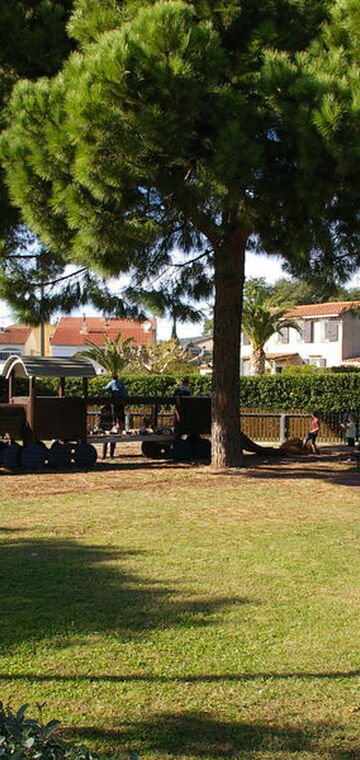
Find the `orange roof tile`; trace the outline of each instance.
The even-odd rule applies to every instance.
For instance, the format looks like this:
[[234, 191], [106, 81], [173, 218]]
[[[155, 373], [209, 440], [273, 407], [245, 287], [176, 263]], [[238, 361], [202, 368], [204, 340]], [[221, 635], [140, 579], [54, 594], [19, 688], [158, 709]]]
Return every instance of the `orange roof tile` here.
[[360, 309], [360, 301], [334, 301], [330, 302], [295, 306], [288, 310], [284, 316], [287, 318], [292, 318], [326, 316], [338, 316], [346, 312]]
[[[60, 320], [51, 339], [51, 345], [83, 346], [90, 340], [98, 345], [104, 345], [104, 334], [111, 339], [115, 339], [120, 332], [122, 341], [132, 336], [134, 343], [142, 345], [152, 343], [154, 339], [154, 331], [156, 331], [156, 320], [150, 319], [143, 322], [127, 319], [106, 319], [99, 317], [87, 317], [84, 319], [80, 317], [63, 317]], [[152, 327], [146, 330], [143, 325], [147, 323]]]
[[25, 344], [31, 332], [31, 327], [20, 325], [11, 325], [0, 330], [0, 345], [21, 345]]

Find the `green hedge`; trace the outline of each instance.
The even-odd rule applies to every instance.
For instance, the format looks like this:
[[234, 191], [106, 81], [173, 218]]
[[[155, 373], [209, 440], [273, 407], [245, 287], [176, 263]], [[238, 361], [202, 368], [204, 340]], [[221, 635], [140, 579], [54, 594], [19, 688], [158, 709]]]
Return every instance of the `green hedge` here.
[[[180, 381], [180, 377], [171, 375], [146, 375], [142, 374], [132, 375], [123, 374], [122, 378], [126, 386], [129, 395], [166, 396], [171, 396]], [[202, 376], [197, 375], [191, 377], [191, 387], [194, 395], [207, 395], [211, 393], [211, 376]], [[37, 394], [43, 396], [56, 395], [59, 384], [57, 378], [42, 378], [37, 380]], [[89, 395], [98, 393], [106, 384], [110, 378], [105, 374], [89, 379]], [[67, 378], [66, 383], [66, 395], [82, 395], [82, 380], [77, 378]], [[27, 395], [28, 389], [28, 381], [23, 378], [16, 378], [15, 393], [19, 395]], [[0, 401], [5, 402], [7, 398], [7, 382], [0, 377]]]
[[[271, 411], [283, 411], [293, 409], [318, 409], [324, 412], [360, 409], [360, 373], [344, 373], [320, 372], [313, 375], [270, 375], [242, 378], [240, 402], [243, 408], [258, 408]], [[179, 378], [169, 375], [138, 375], [123, 376], [129, 395], [171, 396], [179, 382]], [[191, 377], [192, 392], [196, 395], [207, 395], [211, 393], [212, 379], [210, 375], [198, 376]], [[38, 380], [38, 395], [54, 395], [57, 391], [58, 380], [50, 378]], [[96, 393], [103, 388], [108, 379], [105, 374], [89, 380], [89, 393]], [[78, 379], [69, 379], [66, 383], [66, 394], [82, 395], [82, 381]], [[27, 381], [18, 378], [16, 391], [19, 395], [26, 393]], [[1, 379], [0, 387], [1, 401], [6, 401], [6, 383]]]
[[311, 375], [295, 376], [278, 375], [274, 376], [248, 377], [241, 379], [241, 406], [246, 408], [253, 407], [271, 411], [283, 411], [293, 409], [318, 409], [325, 412], [360, 409], [360, 377], [358, 373], [338, 374], [329, 372]]

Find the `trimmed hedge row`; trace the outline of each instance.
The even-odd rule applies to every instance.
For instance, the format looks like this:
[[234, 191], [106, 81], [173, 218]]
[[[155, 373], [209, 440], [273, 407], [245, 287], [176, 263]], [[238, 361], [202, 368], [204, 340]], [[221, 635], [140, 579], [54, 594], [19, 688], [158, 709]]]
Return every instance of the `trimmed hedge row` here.
[[[320, 372], [313, 375], [271, 375], [241, 378], [241, 408], [257, 408], [270, 411], [284, 411], [292, 409], [318, 409], [325, 412], [360, 409], [360, 373], [343, 373]], [[180, 378], [169, 375], [124, 375], [123, 378], [127, 388], [129, 395], [172, 396]], [[193, 376], [191, 378], [191, 385], [194, 395], [209, 395], [211, 392], [212, 376]], [[57, 391], [58, 381], [52, 378], [38, 379], [38, 395], [54, 395]], [[105, 374], [89, 380], [89, 394], [96, 393], [103, 388], [108, 379]], [[66, 394], [81, 395], [82, 389], [82, 380], [71, 378], [66, 381]], [[19, 377], [16, 382], [16, 394], [21, 395], [27, 393], [27, 381]], [[0, 401], [6, 401], [6, 382], [0, 377]]]
[[330, 373], [317, 373], [313, 375], [293, 376], [281, 375], [243, 378], [241, 382], [241, 407], [254, 407], [270, 411], [282, 411], [298, 409], [310, 410], [315, 409], [324, 412], [329, 412], [360, 409], [360, 377], [358, 373], [340, 374]]
[[[148, 374], [128, 375], [124, 373], [121, 377], [125, 384], [129, 395], [162, 396], [171, 396], [179, 384], [180, 378], [172, 375], [156, 375]], [[211, 378], [194, 375], [191, 379], [191, 387], [194, 395], [209, 395], [211, 391]], [[43, 396], [56, 395], [59, 383], [56, 378], [38, 378], [37, 383], [37, 394]], [[107, 383], [110, 377], [104, 374], [89, 379], [88, 387], [90, 395], [98, 393]], [[66, 378], [66, 395], [82, 395], [82, 379], [74, 378]], [[15, 385], [15, 395], [26, 395], [28, 391], [28, 381], [23, 378], [16, 378]], [[7, 382], [0, 377], [0, 402], [7, 401]]]

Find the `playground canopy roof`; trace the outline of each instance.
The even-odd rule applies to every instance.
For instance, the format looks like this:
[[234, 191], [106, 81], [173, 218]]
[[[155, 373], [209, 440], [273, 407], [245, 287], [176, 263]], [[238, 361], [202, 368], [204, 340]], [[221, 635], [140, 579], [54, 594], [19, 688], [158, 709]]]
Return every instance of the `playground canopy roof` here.
[[55, 377], [59, 378], [70, 377], [91, 377], [97, 375], [93, 363], [88, 359], [84, 357], [51, 357], [23, 356], [11, 355], [6, 361], [2, 370], [1, 375], [8, 379], [13, 371], [16, 376], [25, 377]]

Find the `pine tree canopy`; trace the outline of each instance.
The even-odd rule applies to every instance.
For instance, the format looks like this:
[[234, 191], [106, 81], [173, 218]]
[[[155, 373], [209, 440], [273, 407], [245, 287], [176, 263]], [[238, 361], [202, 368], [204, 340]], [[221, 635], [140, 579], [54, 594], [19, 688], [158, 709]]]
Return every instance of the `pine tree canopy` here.
[[[73, 4], [72, 0], [2, 0], [1, 5], [0, 40], [0, 130], [5, 126], [6, 119], [4, 111], [14, 84], [21, 78], [35, 79], [41, 76], [53, 76], [59, 69], [61, 64], [75, 44], [66, 33], [66, 27]], [[0, 255], [15, 250], [18, 243], [18, 226], [20, 222], [19, 210], [9, 204], [7, 190], [0, 173], [0, 237], [2, 241]]]
[[238, 394], [240, 320], [245, 247], [284, 256], [293, 274], [312, 273], [344, 280], [360, 262], [358, 157], [360, 149], [359, 124], [359, 4], [351, 0], [225, 0], [219, 5], [209, 0], [156, 2], [76, 0], [69, 28], [79, 47], [53, 80], [23, 81], [14, 89], [8, 112], [8, 127], [1, 141], [1, 154], [13, 203], [21, 207], [25, 222], [46, 244], [79, 263], [111, 274], [156, 272], [169, 263], [175, 246], [187, 256], [207, 252], [214, 265], [216, 296], [215, 304], [213, 438], [214, 459], [220, 467], [239, 461], [239, 434], [236, 409]]

